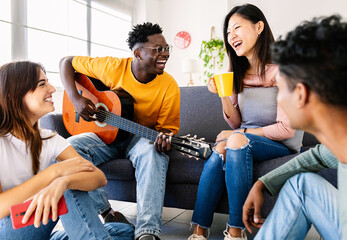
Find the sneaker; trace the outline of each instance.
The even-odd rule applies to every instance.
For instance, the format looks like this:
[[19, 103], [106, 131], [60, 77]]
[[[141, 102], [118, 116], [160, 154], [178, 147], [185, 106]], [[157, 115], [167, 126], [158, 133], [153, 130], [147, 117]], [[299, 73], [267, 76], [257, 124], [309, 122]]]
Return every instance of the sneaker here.
[[135, 226], [127, 220], [127, 218], [121, 213], [117, 211], [116, 210], [113, 214], [109, 213], [107, 215], [104, 219], [105, 223], [114, 222], [124, 223], [128, 224], [135, 229]]
[[232, 237], [227, 230], [224, 230], [223, 233], [225, 237], [224, 236], [224, 240], [247, 240], [247, 235], [245, 230], [242, 230], [241, 232], [241, 236], [239, 237]]
[[138, 239], [139, 240], [158, 240], [160, 239], [155, 236], [150, 234], [143, 234], [145, 235], [141, 235]]
[[187, 239], [190, 240], [207, 240], [207, 238], [201, 235], [193, 234]]

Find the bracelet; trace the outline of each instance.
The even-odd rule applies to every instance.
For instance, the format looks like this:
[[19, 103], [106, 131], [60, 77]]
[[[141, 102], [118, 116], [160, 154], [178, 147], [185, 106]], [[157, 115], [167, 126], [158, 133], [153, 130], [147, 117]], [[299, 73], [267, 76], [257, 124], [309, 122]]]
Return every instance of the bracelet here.
[[244, 128], [243, 134], [244, 133], [246, 133], [247, 128]]

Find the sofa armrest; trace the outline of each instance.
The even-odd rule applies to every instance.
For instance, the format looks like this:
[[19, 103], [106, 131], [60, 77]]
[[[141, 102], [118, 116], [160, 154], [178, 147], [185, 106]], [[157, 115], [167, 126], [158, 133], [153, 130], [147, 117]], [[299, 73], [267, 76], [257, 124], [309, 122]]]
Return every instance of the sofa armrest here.
[[56, 131], [57, 133], [65, 138], [67, 138], [71, 136], [66, 129], [63, 122], [62, 114], [56, 113], [49, 113], [42, 117], [39, 121], [39, 126], [42, 128], [49, 129], [53, 131]]

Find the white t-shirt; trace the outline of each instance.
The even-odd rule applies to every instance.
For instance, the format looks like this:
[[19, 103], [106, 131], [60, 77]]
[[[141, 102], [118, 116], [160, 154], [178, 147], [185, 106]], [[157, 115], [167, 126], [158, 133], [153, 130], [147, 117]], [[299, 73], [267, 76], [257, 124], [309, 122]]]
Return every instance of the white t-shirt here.
[[[30, 150], [26, 148], [26, 143], [10, 134], [5, 135], [7, 136], [0, 137], [0, 181], [3, 192], [28, 180], [33, 177], [32, 164]], [[70, 145], [68, 141], [59, 135], [57, 133], [54, 137], [44, 140], [40, 157], [40, 171], [45, 169], [57, 161], [56, 159], [58, 155], [66, 149]], [[41, 135], [43, 138], [53, 135], [52, 131], [44, 129], [41, 129]]]

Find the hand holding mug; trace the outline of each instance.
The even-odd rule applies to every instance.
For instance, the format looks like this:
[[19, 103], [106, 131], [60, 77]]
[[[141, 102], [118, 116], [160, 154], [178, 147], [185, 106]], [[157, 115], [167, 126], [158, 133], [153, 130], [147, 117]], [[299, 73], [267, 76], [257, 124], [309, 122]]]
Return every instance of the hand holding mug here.
[[208, 80], [207, 84], [208, 90], [212, 93], [217, 94], [218, 92], [216, 87], [215, 82], [213, 77], [210, 77]]

